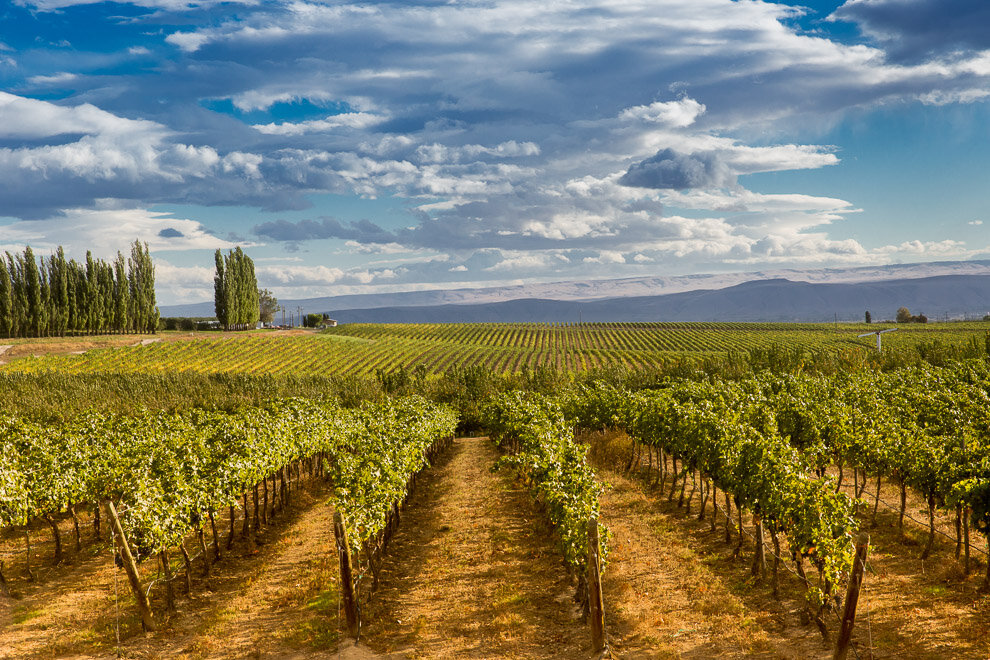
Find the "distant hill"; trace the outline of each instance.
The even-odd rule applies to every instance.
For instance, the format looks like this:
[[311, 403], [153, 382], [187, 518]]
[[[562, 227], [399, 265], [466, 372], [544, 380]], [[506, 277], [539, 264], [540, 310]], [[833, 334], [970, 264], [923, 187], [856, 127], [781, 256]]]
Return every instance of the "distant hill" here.
[[951, 317], [981, 317], [990, 310], [990, 275], [950, 275], [866, 283], [809, 283], [779, 279], [747, 282], [721, 289], [710, 289], [654, 296], [640, 296], [588, 301], [549, 300], [529, 298], [495, 303], [390, 307], [332, 310], [334, 318], [343, 323], [367, 322], [382, 323], [516, 322], [687, 321], [796, 321], [809, 322], [862, 320], [868, 309], [875, 320], [893, 319], [899, 306], [907, 306], [913, 314], [924, 314], [933, 320], [947, 314]]
[[[302, 308], [306, 312], [328, 312], [338, 320], [374, 318], [397, 321], [417, 316], [445, 321], [472, 318], [476, 320], [540, 320], [553, 321], [630, 319], [630, 314], [674, 320], [832, 320], [837, 313], [840, 319], [858, 320], [868, 308], [876, 319], [892, 317], [900, 305], [929, 316], [981, 316], [989, 310], [980, 278], [990, 277], [990, 260], [889, 265], [840, 269], [788, 270], [539, 283], [511, 286], [364, 294], [302, 299], [282, 299], [286, 309]], [[159, 307], [163, 316], [211, 317], [214, 313], [213, 301]], [[789, 283], [776, 295], [758, 285], [782, 286]], [[716, 293], [733, 290], [732, 300], [724, 300]], [[763, 292], [741, 304], [748, 291]], [[814, 288], [846, 285], [853, 289]], [[762, 300], [771, 295], [786, 296], [778, 300]], [[948, 277], [964, 278], [957, 280], [936, 281]], [[629, 305], [647, 305], [634, 311]], [[358, 310], [370, 310], [366, 316], [358, 314]], [[384, 310], [407, 309], [402, 313]], [[813, 288], [799, 289], [803, 284]]]

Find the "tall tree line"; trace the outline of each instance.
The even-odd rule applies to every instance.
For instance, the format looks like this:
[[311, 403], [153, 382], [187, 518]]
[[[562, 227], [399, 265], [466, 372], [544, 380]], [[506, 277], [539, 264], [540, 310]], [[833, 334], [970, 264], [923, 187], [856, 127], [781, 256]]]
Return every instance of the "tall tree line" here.
[[88, 250], [84, 264], [67, 258], [61, 245], [50, 257], [37, 259], [29, 245], [21, 254], [6, 253], [0, 260], [0, 337], [35, 337], [114, 333], [153, 332], [157, 330], [159, 314], [155, 299], [154, 270], [147, 245], [135, 240], [128, 259], [120, 251], [112, 263], [97, 259]]
[[215, 307], [216, 317], [221, 326], [229, 330], [254, 328], [260, 318], [260, 310], [259, 295], [253, 260], [242, 252], [239, 246], [224, 256], [218, 248], [215, 254]]

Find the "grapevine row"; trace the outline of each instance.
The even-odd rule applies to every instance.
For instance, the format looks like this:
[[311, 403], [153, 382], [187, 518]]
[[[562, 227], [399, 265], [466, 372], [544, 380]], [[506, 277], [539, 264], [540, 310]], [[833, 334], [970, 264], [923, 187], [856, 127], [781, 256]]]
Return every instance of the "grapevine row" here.
[[254, 497], [257, 530], [259, 486], [264, 494], [263, 512], [268, 510], [269, 483], [284, 505], [292, 470], [323, 473], [333, 481], [333, 505], [347, 514], [352, 541], [358, 548], [380, 535], [411, 476], [425, 465], [431, 446], [454, 433], [457, 419], [455, 412], [417, 397], [409, 397], [349, 410], [331, 401], [283, 399], [230, 411], [194, 410], [177, 413], [147, 413], [128, 417], [112, 414], [89, 414], [65, 424], [44, 426], [17, 417], [0, 419], [0, 527], [22, 527], [26, 536], [30, 519], [46, 519], [55, 535], [55, 562], [61, 561], [61, 546], [55, 516], [67, 507], [74, 515], [77, 504], [112, 502], [107, 512], [118, 518], [123, 537], [130, 541], [140, 557], [159, 554], [168, 572], [167, 549], [179, 546], [190, 531], [197, 533], [207, 561], [204, 533], [212, 530], [215, 550], [219, 556], [214, 512], [229, 506], [233, 526], [234, 510], [243, 501], [246, 531], [249, 494]]

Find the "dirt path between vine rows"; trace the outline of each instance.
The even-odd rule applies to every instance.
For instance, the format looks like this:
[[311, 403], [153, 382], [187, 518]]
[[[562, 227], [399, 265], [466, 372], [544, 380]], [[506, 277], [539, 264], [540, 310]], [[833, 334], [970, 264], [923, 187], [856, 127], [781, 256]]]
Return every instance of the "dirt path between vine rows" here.
[[362, 644], [378, 652], [405, 658], [582, 658], [590, 656], [590, 638], [573, 600], [574, 591], [551, 532], [526, 492], [506, 471], [494, 475], [490, 470], [498, 456], [487, 438], [460, 438], [441, 461], [425, 473], [404, 514], [385, 561], [380, 587], [366, 606]]
[[[81, 553], [71, 553], [65, 565], [54, 570], [40, 565], [35, 569], [43, 578], [37, 582], [15, 581], [15, 599], [0, 598], [0, 658], [118, 658], [117, 629], [120, 633], [119, 658], [279, 658], [283, 660], [335, 657], [339, 639], [337, 615], [337, 570], [328, 487], [312, 482], [294, 492], [292, 506], [261, 530], [259, 545], [253, 550], [238, 537], [232, 550], [223, 550], [223, 560], [214, 565], [210, 580], [203, 578], [201, 561], [195, 558], [191, 596], [185, 596], [181, 578], [176, 582], [178, 612], [167, 618], [160, 583], [152, 590], [152, 603], [160, 631], [143, 635], [123, 572], [114, 569], [107, 541], [86, 544]], [[158, 577], [153, 562], [142, 562], [145, 584]], [[195, 556], [199, 548], [188, 538], [185, 546]], [[227, 522], [222, 516], [218, 522], [225, 542]]]
[[[734, 556], [735, 532], [731, 543], [725, 543], [724, 513], [718, 513], [716, 533], [710, 530], [711, 502], [707, 505], [705, 521], [697, 520], [702, 498], [694, 496], [690, 512], [670, 498], [670, 480], [659, 489], [644, 459], [637, 474], [624, 473], [631, 446], [623, 433], [587, 434], [593, 466], [608, 488], [602, 497], [602, 520], [612, 532], [612, 551], [603, 582], [608, 631], [615, 658], [669, 657], [692, 658], [831, 658], [831, 646], [823, 643], [815, 627], [801, 622], [803, 587], [788, 566], [780, 570], [781, 601], [773, 599], [768, 584], [750, 575], [755, 540], [748, 534], [740, 556]], [[917, 558], [924, 541], [924, 529], [906, 529], [906, 537], [897, 532], [896, 512], [880, 511], [879, 527], [870, 528], [868, 510], [861, 518], [861, 527], [871, 533], [871, 546], [850, 656], [865, 660], [904, 658], [929, 660], [990, 658], [990, 596], [978, 590], [983, 575], [977, 568], [967, 577], [953, 555], [953, 544], [947, 540], [936, 542], [934, 555], [926, 563]], [[826, 620], [833, 641], [839, 622], [831, 615]], [[885, 484], [888, 499], [896, 497], [896, 486]], [[750, 515], [743, 522], [752, 531]], [[918, 501], [911, 510], [918, 515]]]

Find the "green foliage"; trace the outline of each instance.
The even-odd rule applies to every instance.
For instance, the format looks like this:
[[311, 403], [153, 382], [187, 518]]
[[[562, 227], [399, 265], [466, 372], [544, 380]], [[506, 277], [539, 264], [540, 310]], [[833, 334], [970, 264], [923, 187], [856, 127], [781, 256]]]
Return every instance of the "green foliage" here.
[[126, 272], [124, 257], [119, 252], [113, 264], [95, 259], [88, 251], [84, 265], [72, 260], [67, 262], [61, 245], [50, 258], [37, 260], [29, 245], [22, 254], [14, 255], [6, 252], [6, 259], [0, 259], [0, 337], [40, 337], [118, 332], [152, 332], [156, 331], [158, 314], [154, 291], [154, 270], [146, 243], [143, 247], [135, 240]]
[[[655, 446], [676, 458], [687, 469], [698, 470], [719, 488], [733, 495], [737, 505], [757, 513], [770, 529], [785, 533], [792, 551], [811, 559], [818, 568], [822, 579], [808, 596], [816, 605], [826, 602], [851, 565], [851, 538], [855, 526], [851, 499], [836, 492], [830, 481], [815, 474], [817, 466], [780, 435], [779, 428], [801, 428], [804, 422], [793, 410], [778, 421], [770, 401], [763, 396], [756, 381], [737, 383], [713, 380], [704, 382], [672, 381], [663, 389], [636, 393], [600, 385], [580, 388], [571, 393], [568, 406], [579, 426], [592, 429], [610, 425], [621, 427], [640, 442]], [[805, 431], [803, 441], [811, 446], [819, 442], [815, 435]]]
[[349, 515], [357, 542], [381, 528], [383, 507], [397, 500], [397, 485], [425, 463], [425, 448], [438, 438], [450, 435], [457, 423], [454, 412], [416, 397], [344, 409], [331, 400], [273, 399], [256, 406], [241, 406], [228, 411], [197, 409], [174, 412], [146, 412], [130, 415], [91, 412], [62, 424], [37, 424], [20, 418], [0, 418], [0, 438], [4, 438], [0, 458], [0, 527], [13, 526], [63, 510], [69, 503], [115, 500], [126, 532], [146, 554], [177, 545], [189, 530], [202, 523], [206, 511], [239, 504], [241, 493], [288, 464], [317, 455], [332, 465], [336, 504]]
[[276, 313], [281, 309], [277, 299], [271, 291], [267, 289], [258, 289], [259, 309], [259, 320], [264, 323], [269, 324], [273, 322]]
[[[600, 516], [599, 498], [602, 490], [586, 460], [587, 447], [574, 441], [572, 427], [565, 419], [563, 408], [557, 400], [551, 397], [513, 391], [491, 399], [483, 411], [483, 419], [493, 440], [508, 453], [498, 462], [498, 466], [513, 466], [525, 475], [535, 496], [545, 509], [558, 534], [566, 563], [579, 575], [585, 575], [588, 554], [588, 520]], [[603, 525], [600, 529], [600, 554], [604, 562], [608, 549], [608, 534]]]
[[448, 408], [430, 403], [421, 397], [413, 396], [400, 399], [387, 399], [377, 404], [366, 404], [344, 416], [338, 416], [334, 430], [335, 448], [328, 453], [328, 473], [334, 486], [333, 504], [343, 513], [348, 530], [348, 539], [355, 552], [360, 552], [363, 541], [373, 538], [383, 530], [391, 508], [405, 496], [410, 477], [427, 464], [427, 450], [438, 439], [453, 436], [457, 423], [456, 413]]
[[254, 328], [259, 320], [261, 314], [260, 291], [257, 285], [253, 260], [242, 252], [241, 247], [235, 247], [225, 258], [219, 249], [215, 253], [215, 270], [214, 285], [216, 318], [223, 327], [229, 330]]

